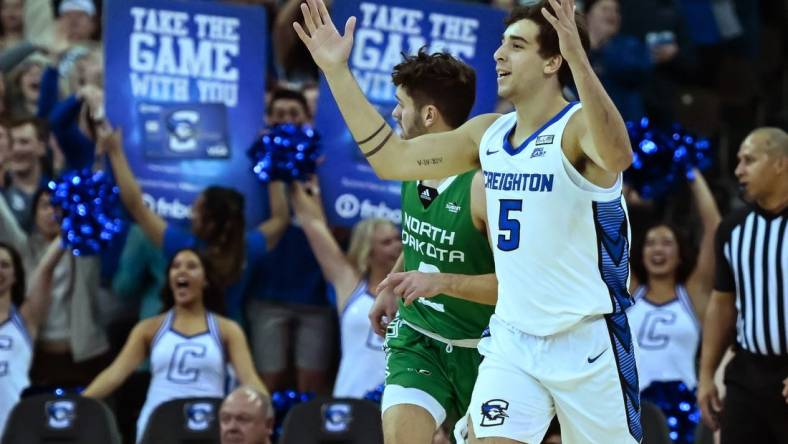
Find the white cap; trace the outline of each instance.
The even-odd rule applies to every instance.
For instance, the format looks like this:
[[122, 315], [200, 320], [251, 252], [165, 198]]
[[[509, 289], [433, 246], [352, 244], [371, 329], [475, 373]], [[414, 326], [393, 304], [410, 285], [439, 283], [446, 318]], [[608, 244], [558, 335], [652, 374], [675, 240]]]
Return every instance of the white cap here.
[[71, 11], [79, 11], [87, 13], [90, 16], [94, 16], [96, 13], [96, 8], [92, 0], [63, 0], [59, 7], [59, 15]]

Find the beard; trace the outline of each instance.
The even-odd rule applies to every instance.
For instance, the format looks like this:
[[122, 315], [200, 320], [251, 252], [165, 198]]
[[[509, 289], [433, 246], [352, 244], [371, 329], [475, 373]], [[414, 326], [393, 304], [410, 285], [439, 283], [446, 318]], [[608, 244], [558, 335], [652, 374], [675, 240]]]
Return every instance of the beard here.
[[400, 127], [402, 130], [402, 138], [406, 140], [414, 138], [422, 135], [426, 133], [426, 127], [421, 120], [419, 115], [416, 115], [411, 121], [407, 122], [409, 124], [406, 125], [401, 122]]

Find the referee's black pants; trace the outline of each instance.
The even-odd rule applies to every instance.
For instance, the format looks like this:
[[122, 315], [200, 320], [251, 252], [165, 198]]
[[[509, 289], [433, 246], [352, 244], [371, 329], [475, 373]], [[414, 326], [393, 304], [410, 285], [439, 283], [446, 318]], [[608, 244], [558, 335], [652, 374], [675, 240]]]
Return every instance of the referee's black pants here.
[[725, 372], [726, 394], [724, 402], [724, 410], [721, 423], [721, 444], [758, 444], [763, 443], [788, 444], [788, 404], [782, 394], [784, 378], [788, 378], [788, 356], [776, 357], [759, 356], [743, 350], [737, 350], [735, 356], [729, 364]]

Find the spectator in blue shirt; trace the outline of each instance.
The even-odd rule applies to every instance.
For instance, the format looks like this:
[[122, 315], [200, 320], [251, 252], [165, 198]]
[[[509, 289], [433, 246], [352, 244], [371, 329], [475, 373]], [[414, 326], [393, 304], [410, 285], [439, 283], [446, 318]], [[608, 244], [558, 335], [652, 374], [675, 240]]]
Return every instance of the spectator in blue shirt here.
[[171, 258], [176, 252], [186, 248], [195, 249], [205, 256], [215, 273], [217, 282], [225, 291], [227, 315], [237, 321], [242, 321], [242, 298], [251, 274], [266, 252], [274, 248], [279, 241], [288, 223], [288, 212], [284, 184], [273, 181], [269, 186], [271, 217], [255, 228], [245, 231], [244, 196], [232, 189], [218, 186], [209, 186], [193, 202], [191, 231], [167, 222], [144, 204], [141, 191], [130, 169], [123, 150], [120, 134], [116, 132], [110, 135], [101, 136], [120, 190], [121, 199], [131, 216], [154, 244], [161, 247], [166, 257]]
[[[329, 388], [329, 368], [335, 355], [334, 314], [326, 298], [325, 281], [304, 233], [298, 225], [290, 224], [279, 246], [266, 257], [256, 269], [254, 281], [249, 286], [250, 300], [247, 311], [250, 322], [250, 333], [253, 355], [264, 382], [273, 391], [288, 388], [290, 369], [289, 356], [294, 356], [297, 390], [304, 392], [327, 393]], [[268, 109], [267, 118], [269, 124], [293, 123], [298, 124], [308, 123], [311, 117], [306, 100], [301, 92], [290, 90], [276, 90], [272, 94]]]
[[642, 93], [652, 69], [651, 56], [645, 44], [637, 38], [619, 34], [621, 19], [618, 0], [594, 0], [586, 2], [586, 17], [591, 47], [589, 58], [595, 71], [625, 120], [637, 120], [645, 114]]

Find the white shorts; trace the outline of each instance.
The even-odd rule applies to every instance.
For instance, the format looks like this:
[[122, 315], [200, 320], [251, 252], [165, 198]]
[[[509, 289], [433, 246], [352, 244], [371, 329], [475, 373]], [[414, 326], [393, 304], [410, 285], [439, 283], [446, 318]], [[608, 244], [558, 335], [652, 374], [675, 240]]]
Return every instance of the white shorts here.
[[558, 414], [564, 443], [637, 443], [641, 441], [640, 405], [635, 357], [636, 353], [625, 314], [619, 314], [591, 318], [568, 331], [546, 337], [531, 336], [516, 329], [493, 314], [490, 323], [490, 335], [482, 339], [478, 348], [483, 357], [469, 408], [469, 413], [476, 437], [502, 437], [533, 444], [540, 443], [554, 415]]

